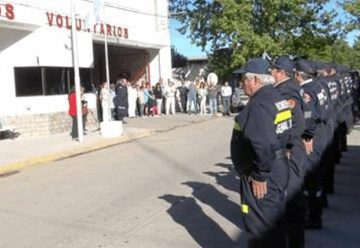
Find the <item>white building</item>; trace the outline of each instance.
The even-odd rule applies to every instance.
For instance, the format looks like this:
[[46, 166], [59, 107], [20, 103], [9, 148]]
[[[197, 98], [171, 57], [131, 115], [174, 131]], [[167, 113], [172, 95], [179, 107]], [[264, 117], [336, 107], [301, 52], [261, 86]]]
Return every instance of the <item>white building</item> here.
[[[70, 119], [67, 115], [68, 107], [67, 94], [73, 83], [71, 32], [71, 0], [0, 0], [0, 80], [2, 88], [0, 92], [0, 118], [5, 119], [7, 123], [15, 126], [22, 135], [37, 135], [64, 132], [69, 130]], [[76, 3], [77, 30], [81, 83], [88, 91], [106, 80], [104, 48], [104, 39], [106, 34], [109, 46], [109, 57], [110, 81], [114, 83], [121, 73], [128, 75], [132, 81], [147, 81], [153, 84], [161, 78], [171, 78], [170, 36], [168, 26], [168, 0], [105, 0], [105, 5], [103, 19], [97, 24], [89, 26], [86, 16], [93, 11], [93, 0], [72, 0]], [[90, 109], [96, 109], [96, 103], [94, 94], [88, 94]]]

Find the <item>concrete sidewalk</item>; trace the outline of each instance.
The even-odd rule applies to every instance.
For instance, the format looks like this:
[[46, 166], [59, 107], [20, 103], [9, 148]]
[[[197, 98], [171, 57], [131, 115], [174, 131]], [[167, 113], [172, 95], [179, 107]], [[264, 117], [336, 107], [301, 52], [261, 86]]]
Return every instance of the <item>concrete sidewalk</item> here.
[[30, 137], [24, 138], [20, 137], [14, 140], [4, 139], [0, 140], [0, 175], [21, 169], [28, 166], [41, 164], [101, 149], [142, 137], [148, 136], [156, 133], [171, 130], [176, 128], [206, 121], [217, 117], [197, 115], [178, 114], [169, 116], [134, 118], [126, 118], [127, 124], [124, 124], [124, 133], [121, 137], [115, 138], [103, 138], [98, 130], [89, 130], [84, 137], [84, 141], [81, 143], [72, 140], [69, 133], [60, 134], [42, 137]]

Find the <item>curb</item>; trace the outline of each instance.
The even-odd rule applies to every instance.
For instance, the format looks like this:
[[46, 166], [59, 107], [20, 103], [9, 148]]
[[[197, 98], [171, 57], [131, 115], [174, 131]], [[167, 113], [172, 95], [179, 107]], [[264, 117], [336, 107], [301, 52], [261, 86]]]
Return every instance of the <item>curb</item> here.
[[117, 138], [108, 139], [95, 142], [91, 144], [84, 145], [78, 148], [59, 152], [51, 153], [46, 155], [42, 155], [38, 156], [28, 159], [6, 164], [0, 167], [0, 175], [6, 174], [20, 170], [30, 166], [35, 166], [50, 162], [63, 160], [69, 158], [92, 152], [99, 150], [108, 148], [119, 144], [134, 140], [145, 137], [150, 136], [157, 132], [153, 130], [147, 130], [145, 131], [138, 131], [134, 133], [129, 133]]
[[106, 139], [95, 142], [85, 145], [83, 145], [75, 149], [67, 150], [59, 152], [51, 153], [45, 155], [41, 155], [31, 158], [7, 164], [2, 165], [0, 168], [0, 177], [5, 176], [9, 174], [13, 174], [25, 168], [32, 166], [36, 166], [55, 161], [58, 161], [73, 157], [79, 156], [85, 154], [99, 150], [104, 149], [127, 142], [157, 134], [168, 132], [176, 129], [209, 121], [212, 119], [205, 119], [192, 121], [188, 123], [181, 124], [172, 126], [168, 128], [156, 130], [151, 129], [138, 131], [126, 134], [120, 137], [116, 138]]

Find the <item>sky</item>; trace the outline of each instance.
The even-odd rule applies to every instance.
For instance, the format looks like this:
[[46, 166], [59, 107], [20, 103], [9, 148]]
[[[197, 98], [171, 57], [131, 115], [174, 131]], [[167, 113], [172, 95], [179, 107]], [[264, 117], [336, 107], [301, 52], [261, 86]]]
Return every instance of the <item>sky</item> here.
[[[180, 34], [176, 29], [180, 26], [180, 23], [174, 19], [171, 19], [170, 21], [171, 43], [179, 53], [187, 57], [207, 56], [206, 55], [206, 50], [209, 50], [209, 47], [203, 51], [202, 51], [201, 47], [197, 47], [196, 45], [192, 44], [190, 39], [185, 35]], [[353, 43], [357, 36], [360, 36], [360, 31], [355, 31], [348, 34], [347, 39], [350, 44], [354, 44]], [[327, 8], [336, 8], [336, 5], [335, 0], [334, 1], [330, 1]], [[346, 18], [345, 14], [341, 11], [340, 10], [339, 17], [340, 18]]]

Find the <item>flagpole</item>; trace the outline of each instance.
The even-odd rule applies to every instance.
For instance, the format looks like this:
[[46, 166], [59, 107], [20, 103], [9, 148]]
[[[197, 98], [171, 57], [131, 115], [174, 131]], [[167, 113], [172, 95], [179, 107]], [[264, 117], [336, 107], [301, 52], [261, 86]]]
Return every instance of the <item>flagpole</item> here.
[[71, 26], [72, 48], [72, 53], [74, 72], [75, 89], [76, 95], [76, 100], [77, 122], [77, 126], [79, 142], [83, 142], [83, 122], [82, 115], [81, 96], [80, 77], [79, 73], [78, 56], [78, 46], [76, 26], [75, 9], [75, 7], [74, 0], [71, 0], [71, 13], [72, 19]]
[[[108, 90], [108, 97], [109, 101], [112, 101], [112, 97], [110, 91], [110, 83], [109, 66], [108, 51], [107, 32], [107, 26], [105, 16], [106, 16], [105, 11], [105, 5], [104, 3], [102, 14], [103, 14], [102, 18], [104, 22], [105, 28], [104, 47], [105, 45], [105, 58], [106, 74], [106, 78]], [[108, 115], [110, 119], [106, 121], [112, 121], [111, 114], [111, 105], [109, 102], [108, 107]]]
[[[108, 97], [109, 101], [112, 101], [112, 97], [110, 91], [110, 82], [109, 67], [108, 50], [107, 33], [107, 27], [105, 22], [106, 31], [105, 32], [105, 44], [104, 42], [105, 50], [105, 58], [106, 74], [106, 78], [108, 90]], [[112, 120], [111, 115], [111, 107], [110, 109], [111, 104], [109, 102], [108, 107], [108, 111], [110, 119], [106, 121], [110, 121]], [[103, 12], [105, 13], [105, 11]], [[105, 14], [103, 15], [105, 16]]]

